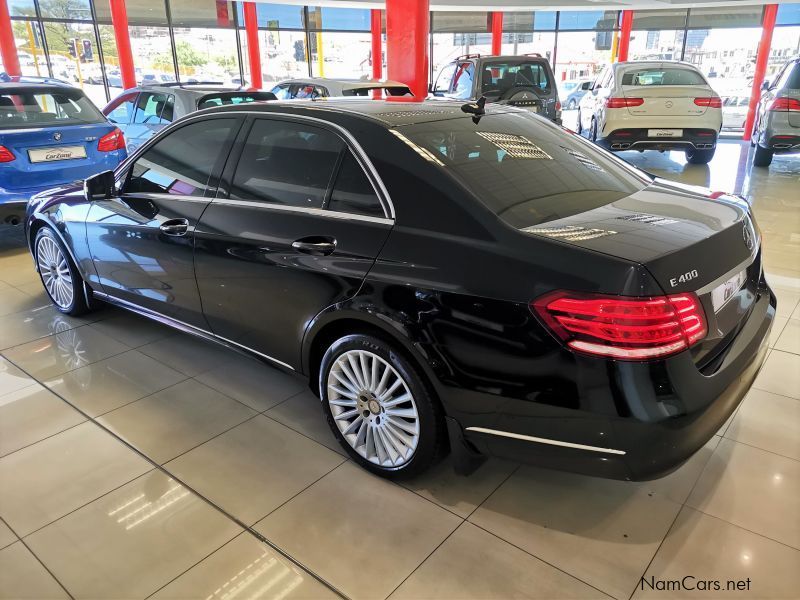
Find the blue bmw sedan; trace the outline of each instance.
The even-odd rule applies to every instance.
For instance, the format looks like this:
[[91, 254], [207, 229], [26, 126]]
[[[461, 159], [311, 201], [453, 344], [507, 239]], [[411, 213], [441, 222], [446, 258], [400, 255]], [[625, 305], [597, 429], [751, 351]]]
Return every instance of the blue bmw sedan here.
[[107, 120], [81, 90], [56, 80], [38, 80], [34, 78], [4, 76], [0, 81], [0, 223], [16, 224], [23, 219], [28, 200], [39, 192], [88, 177], [98, 172], [113, 169], [127, 156], [122, 132]]

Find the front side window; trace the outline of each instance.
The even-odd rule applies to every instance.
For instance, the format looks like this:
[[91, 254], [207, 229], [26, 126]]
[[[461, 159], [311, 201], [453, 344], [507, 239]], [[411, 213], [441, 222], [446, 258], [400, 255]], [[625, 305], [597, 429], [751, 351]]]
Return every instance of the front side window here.
[[121, 96], [117, 99], [109, 106], [109, 110], [106, 114], [110, 122], [117, 124], [126, 124], [130, 123], [131, 118], [134, 112], [137, 95], [138, 94], [134, 93]]
[[130, 177], [122, 193], [126, 194], [141, 193], [157, 193], [192, 196], [213, 196], [214, 189], [209, 187], [214, 168], [221, 156], [225, 143], [230, 137], [236, 123], [236, 119], [210, 119], [187, 125], [176, 130], [160, 140], [143, 153], [132, 166]]
[[[158, 125], [164, 125], [171, 122], [162, 118], [164, 110], [168, 103], [169, 99], [166, 94], [152, 93], [141, 93], [137, 102], [136, 110], [134, 114], [133, 123], [137, 124]], [[174, 98], [172, 104], [174, 107]]]
[[0, 113], [0, 129], [12, 128], [65, 126], [104, 123], [107, 119], [80, 90], [68, 88], [62, 90], [44, 91], [39, 88], [4, 89], [0, 94], [0, 105], [3, 109]]
[[349, 150], [345, 150], [341, 165], [331, 195], [327, 209], [336, 211], [375, 217], [385, 217], [384, 212], [379, 199], [371, 183], [360, 165]]
[[469, 117], [404, 126], [399, 129], [412, 143], [430, 153], [431, 158], [472, 192], [493, 212], [514, 227], [524, 228], [583, 212], [629, 196], [647, 185], [647, 178], [619, 160], [596, 149], [576, 136], [565, 135], [560, 129], [543, 125], [529, 113], [502, 113], [483, 116], [476, 125]]
[[621, 83], [624, 86], [642, 86], [705, 85], [705, 81], [700, 73], [692, 69], [668, 67], [666, 68], [645, 68], [625, 71], [622, 76]]
[[469, 99], [472, 95], [474, 69], [474, 65], [471, 63], [462, 63], [459, 66], [454, 78], [453, 89], [454, 97], [460, 99]]
[[433, 89], [434, 92], [443, 93], [449, 93], [453, 76], [457, 65], [454, 63], [446, 66], [440, 72]]
[[281, 205], [310, 208], [322, 208], [330, 181], [344, 143], [337, 135], [325, 129], [293, 122], [280, 120], [258, 119], [254, 123], [249, 133], [232, 182], [230, 197], [234, 199], [258, 200]]

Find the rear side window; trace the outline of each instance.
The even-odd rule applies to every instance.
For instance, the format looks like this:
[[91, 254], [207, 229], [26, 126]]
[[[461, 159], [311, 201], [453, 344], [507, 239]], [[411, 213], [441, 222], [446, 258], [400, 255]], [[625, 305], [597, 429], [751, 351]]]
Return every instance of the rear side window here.
[[434, 86], [434, 92], [445, 93], [449, 92], [453, 76], [457, 65], [453, 63], [444, 67], [440, 72]]
[[417, 124], [399, 128], [417, 155], [420, 146], [427, 151], [429, 160], [447, 171], [504, 221], [517, 228], [524, 228], [583, 212], [604, 205], [634, 193], [647, 185], [647, 179], [617, 159], [596, 149], [576, 136], [565, 135], [561, 129], [540, 123], [532, 114], [516, 113], [487, 114], [476, 124], [466, 118]]
[[143, 153], [132, 166], [130, 178], [124, 189], [124, 193], [159, 193], [192, 196], [214, 195], [209, 185], [214, 168], [221, 156], [225, 143], [230, 137], [236, 123], [236, 119], [210, 119], [181, 127], [160, 140]]
[[340, 153], [344, 147], [344, 143], [338, 136], [327, 130], [303, 124], [279, 120], [258, 119], [254, 123], [249, 133], [232, 182], [230, 197], [234, 199], [258, 200], [281, 205], [319, 209], [323, 207], [323, 203]]
[[[161, 125], [168, 124], [171, 120], [172, 108], [167, 112], [171, 114], [164, 114], [165, 108], [168, 104], [174, 107], [174, 98], [165, 94], [143, 92], [139, 96], [133, 120], [134, 124]], [[170, 104], [170, 98], [173, 98]]]
[[202, 109], [225, 105], [231, 105], [246, 104], [259, 101], [277, 100], [276, 95], [271, 92], [227, 92], [223, 93], [209, 94], [202, 97], [198, 102], [198, 109]]
[[621, 85], [626, 86], [650, 86], [673, 85], [705, 85], [705, 81], [700, 73], [691, 69], [679, 68], [644, 68], [642, 69], [626, 71], [622, 76]]
[[135, 105], [137, 94], [134, 93], [121, 96], [112, 102], [107, 108], [106, 114], [110, 122], [117, 124], [129, 124], [135, 109]]
[[63, 90], [46, 91], [34, 88], [20, 88], [18, 89], [4, 89], [0, 95], [0, 128], [14, 128], [63, 126], [101, 123], [106, 122], [106, 118], [84, 95], [82, 91], [68, 88]]
[[360, 165], [349, 150], [345, 150], [340, 168], [328, 205], [328, 210], [375, 217], [385, 217], [384, 212], [379, 199], [371, 183]]

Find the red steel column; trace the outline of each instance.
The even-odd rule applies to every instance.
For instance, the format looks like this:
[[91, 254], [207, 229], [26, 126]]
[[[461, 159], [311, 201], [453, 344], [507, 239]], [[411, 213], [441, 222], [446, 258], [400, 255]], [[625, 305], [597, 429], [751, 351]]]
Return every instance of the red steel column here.
[[768, 60], [771, 49], [771, 44], [778, 8], [778, 4], [769, 4], [764, 7], [762, 34], [757, 53], [750, 103], [744, 127], [743, 140], [748, 141], [751, 139], [752, 131], [754, 125], [756, 109], [761, 95], [761, 86], [764, 80], [768, 64]]
[[0, 51], [5, 72], [9, 75], [18, 77], [21, 73], [18, 57], [17, 50], [8, 8], [7, 0], [0, 0]]
[[125, 0], [109, 0], [112, 23], [116, 42], [119, 65], [123, 87], [125, 89], [134, 88], [137, 84], [128, 28], [128, 21]]
[[618, 62], [623, 62], [628, 60], [628, 55], [631, 32], [633, 20], [633, 11], [629, 10], [622, 10], [621, 28], [619, 38], [619, 43], [617, 59]]
[[429, 10], [429, 0], [386, 0], [387, 64], [388, 78], [405, 83], [411, 90], [416, 100], [421, 101], [427, 96], [428, 90]]
[[372, 77], [379, 80], [382, 76], [382, 65], [383, 55], [382, 46], [382, 15], [380, 9], [371, 9], [371, 37], [372, 69]]
[[251, 86], [255, 88], [260, 88], [263, 86], [261, 61], [258, 34], [258, 21], [256, 4], [252, 2], [243, 2], [244, 19], [246, 32], [247, 46], [250, 68], [250, 74]]
[[491, 28], [492, 38], [491, 51], [492, 55], [497, 56], [502, 54], [503, 15], [503, 13], [499, 11], [492, 12], [491, 23]]

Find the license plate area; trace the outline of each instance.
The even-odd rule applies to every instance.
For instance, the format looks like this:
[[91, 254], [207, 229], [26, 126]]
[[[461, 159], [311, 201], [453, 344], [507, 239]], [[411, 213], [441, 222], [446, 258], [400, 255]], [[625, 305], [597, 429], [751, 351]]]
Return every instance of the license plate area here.
[[673, 138], [678, 138], [683, 136], [683, 129], [648, 129], [648, 137], [653, 138], [664, 138], [668, 139]]
[[714, 288], [711, 292], [711, 298], [712, 304], [715, 314], [719, 312], [742, 287], [745, 283], [747, 279], [747, 275], [746, 270], [742, 270], [731, 278]]
[[53, 162], [58, 161], [82, 159], [87, 157], [86, 151], [83, 146], [61, 146], [57, 147], [53, 147], [32, 149], [28, 150], [29, 161], [32, 163]]

